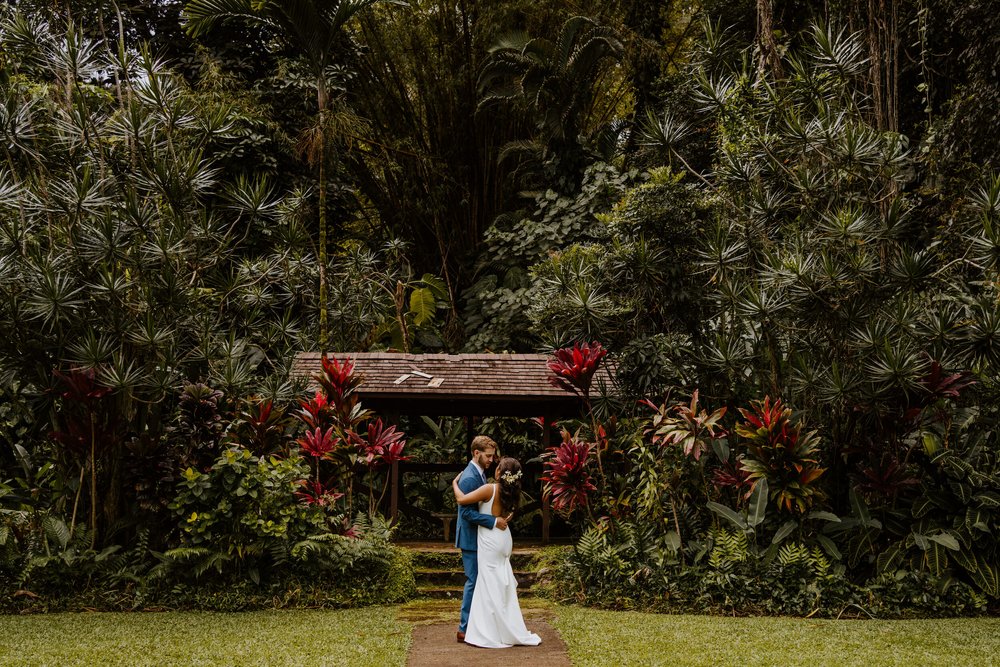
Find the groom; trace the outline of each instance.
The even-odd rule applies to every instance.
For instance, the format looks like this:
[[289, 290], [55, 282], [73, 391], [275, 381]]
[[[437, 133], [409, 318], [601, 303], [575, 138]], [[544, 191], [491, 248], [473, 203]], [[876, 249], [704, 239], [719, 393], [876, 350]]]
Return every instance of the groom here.
[[[461, 548], [464, 571], [467, 579], [465, 584], [457, 639], [460, 643], [464, 641], [474, 591], [478, 574], [478, 545], [476, 525], [504, 530], [508, 527], [504, 518], [491, 516], [477, 511], [473, 505], [459, 505], [456, 532], [456, 547]], [[486, 484], [486, 471], [492, 466], [496, 453], [496, 443], [487, 436], [479, 435], [472, 440], [472, 459], [461, 475], [458, 484], [462, 492], [467, 494]]]

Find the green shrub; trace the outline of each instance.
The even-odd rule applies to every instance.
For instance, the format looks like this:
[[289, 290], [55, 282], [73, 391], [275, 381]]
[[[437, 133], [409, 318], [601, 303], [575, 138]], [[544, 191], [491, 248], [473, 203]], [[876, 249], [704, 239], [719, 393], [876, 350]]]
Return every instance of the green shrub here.
[[550, 599], [612, 609], [628, 609], [672, 613], [722, 613], [728, 615], [785, 615], [819, 617], [871, 617], [965, 616], [986, 612], [987, 600], [964, 583], [919, 572], [900, 571], [894, 575], [883, 575], [862, 585], [851, 582], [841, 568], [834, 567], [821, 549], [788, 542], [770, 564], [753, 555], [737, 561], [719, 556], [704, 563], [689, 566], [671, 565], [659, 568], [628, 558], [629, 545], [604, 542], [595, 548], [593, 545], [549, 552], [536, 590]]

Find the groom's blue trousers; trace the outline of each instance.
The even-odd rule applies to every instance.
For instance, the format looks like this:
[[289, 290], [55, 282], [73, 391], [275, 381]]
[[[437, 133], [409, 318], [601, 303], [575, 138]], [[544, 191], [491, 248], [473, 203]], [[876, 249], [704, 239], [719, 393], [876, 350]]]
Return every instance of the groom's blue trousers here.
[[463, 566], [466, 578], [461, 609], [459, 631], [464, 633], [467, 627], [472, 600], [478, 574], [478, 555], [477, 551], [467, 550], [462, 549], [462, 556]]

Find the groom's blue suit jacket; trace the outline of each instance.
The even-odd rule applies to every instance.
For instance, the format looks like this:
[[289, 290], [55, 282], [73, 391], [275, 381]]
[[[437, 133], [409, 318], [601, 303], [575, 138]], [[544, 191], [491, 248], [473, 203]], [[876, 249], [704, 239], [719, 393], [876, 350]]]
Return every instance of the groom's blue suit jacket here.
[[[477, 505], [458, 505], [458, 515], [456, 531], [456, 547], [465, 550], [474, 551], [478, 550], [476, 525], [480, 525], [492, 529], [496, 521], [495, 517], [480, 512], [476, 509]], [[471, 460], [460, 477], [458, 484], [460, 489], [463, 493], [470, 493], [485, 484], [485, 479], [475, 464]]]

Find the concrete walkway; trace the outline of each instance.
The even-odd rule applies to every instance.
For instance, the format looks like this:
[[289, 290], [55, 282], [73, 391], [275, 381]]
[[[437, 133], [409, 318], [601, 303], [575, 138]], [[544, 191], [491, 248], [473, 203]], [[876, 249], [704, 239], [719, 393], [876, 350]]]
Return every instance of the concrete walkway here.
[[542, 644], [536, 647], [519, 646], [500, 650], [482, 649], [455, 641], [460, 604], [456, 601], [423, 601], [404, 606], [399, 613], [401, 619], [414, 623], [412, 641], [407, 662], [407, 667], [467, 667], [487, 661], [501, 661], [506, 666], [536, 665], [544, 667], [570, 667], [566, 646], [555, 629], [548, 622], [553, 613], [546, 603], [531, 601], [521, 602], [527, 628], [541, 636]]

